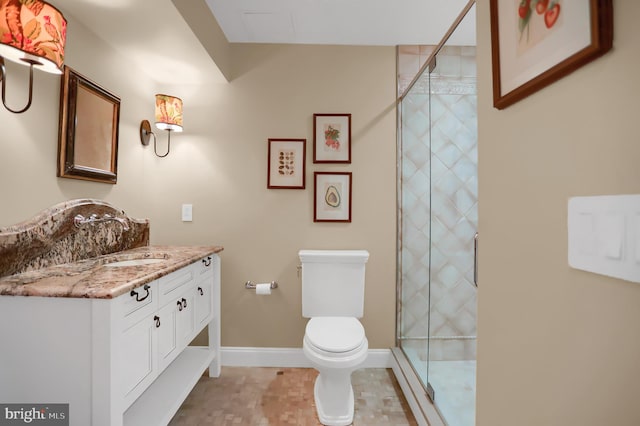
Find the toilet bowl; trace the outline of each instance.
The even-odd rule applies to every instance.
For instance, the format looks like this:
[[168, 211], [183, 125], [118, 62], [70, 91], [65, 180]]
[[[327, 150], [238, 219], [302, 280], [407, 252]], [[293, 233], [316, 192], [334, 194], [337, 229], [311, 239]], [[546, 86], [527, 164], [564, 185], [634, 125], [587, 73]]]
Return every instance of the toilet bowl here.
[[302, 268], [302, 316], [310, 319], [307, 324], [303, 341], [303, 352], [315, 369], [319, 372], [314, 385], [314, 397], [318, 419], [323, 425], [332, 426], [350, 425], [353, 421], [355, 400], [351, 383], [351, 373], [362, 365], [368, 355], [368, 343], [363, 326], [357, 318], [362, 318], [364, 305], [365, 265], [370, 255], [366, 250], [301, 250], [299, 254]]
[[368, 342], [361, 324], [355, 317], [317, 317], [311, 319], [307, 324], [303, 344], [303, 351], [319, 374], [316, 379], [314, 387], [314, 398], [319, 421], [324, 425], [333, 426], [349, 425], [353, 422], [354, 412], [354, 396], [351, 381], [351, 373], [359, 368], [366, 359], [368, 352]]

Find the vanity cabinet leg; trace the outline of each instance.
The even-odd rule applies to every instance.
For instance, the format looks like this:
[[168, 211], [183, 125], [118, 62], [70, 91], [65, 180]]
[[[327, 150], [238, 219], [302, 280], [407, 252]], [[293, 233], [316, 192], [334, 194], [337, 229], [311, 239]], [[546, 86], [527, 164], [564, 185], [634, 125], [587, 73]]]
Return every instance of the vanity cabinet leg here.
[[208, 377], [219, 377], [221, 373], [221, 362], [220, 339], [217, 317], [208, 324], [209, 349], [215, 352], [215, 356], [213, 360], [209, 366]]

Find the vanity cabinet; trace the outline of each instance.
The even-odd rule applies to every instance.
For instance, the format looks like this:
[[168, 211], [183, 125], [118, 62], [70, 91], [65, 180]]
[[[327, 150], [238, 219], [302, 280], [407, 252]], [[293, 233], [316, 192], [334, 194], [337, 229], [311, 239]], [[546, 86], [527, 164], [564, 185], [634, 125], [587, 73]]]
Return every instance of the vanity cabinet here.
[[[13, 326], [0, 328], [0, 400], [5, 403], [70, 403], [69, 417], [71, 426], [166, 425], [207, 368], [211, 377], [220, 375], [220, 333], [219, 326], [220, 258], [213, 254], [113, 299], [95, 299], [7, 296], [0, 297], [0, 320]], [[188, 345], [208, 325], [209, 346], [197, 347]]]

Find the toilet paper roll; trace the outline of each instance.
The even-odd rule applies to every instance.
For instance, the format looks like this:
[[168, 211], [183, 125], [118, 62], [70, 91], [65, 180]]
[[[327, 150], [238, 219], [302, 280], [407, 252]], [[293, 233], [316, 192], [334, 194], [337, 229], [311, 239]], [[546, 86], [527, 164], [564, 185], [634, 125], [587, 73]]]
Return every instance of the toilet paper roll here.
[[269, 283], [258, 283], [260, 284], [256, 284], [256, 294], [259, 295], [270, 295], [271, 293], [271, 284]]

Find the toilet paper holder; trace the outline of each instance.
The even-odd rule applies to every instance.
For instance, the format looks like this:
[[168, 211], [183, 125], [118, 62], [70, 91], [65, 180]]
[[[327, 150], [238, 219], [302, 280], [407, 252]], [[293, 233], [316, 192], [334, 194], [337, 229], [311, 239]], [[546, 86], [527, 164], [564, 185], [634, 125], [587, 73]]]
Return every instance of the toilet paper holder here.
[[[251, 281], [247, 281], [245, 284], [245, 288], [247, 289], [254, 290], [256, 289], [256, 284]], [[278, 283], [274, 281], [271, 281], [270, 284], [270, 288], [273, 289], [274, 289], [278, 288]]]

